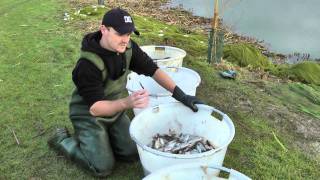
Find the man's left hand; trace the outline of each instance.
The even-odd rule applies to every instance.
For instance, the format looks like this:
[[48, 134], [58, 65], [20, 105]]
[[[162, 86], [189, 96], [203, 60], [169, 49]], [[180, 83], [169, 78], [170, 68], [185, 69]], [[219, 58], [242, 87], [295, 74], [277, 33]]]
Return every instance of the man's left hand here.
[[198, 106], [197, 108], [196, 104], [204, 104], [203, 102], [198, 99], [194, 96], [188, 95], [183, 92], [178, 86], [176, 86], [173, 92], [172, 98], [173, 96], [174, 98], [190, 108], [195, 112], [199, 111], [198, 110]]

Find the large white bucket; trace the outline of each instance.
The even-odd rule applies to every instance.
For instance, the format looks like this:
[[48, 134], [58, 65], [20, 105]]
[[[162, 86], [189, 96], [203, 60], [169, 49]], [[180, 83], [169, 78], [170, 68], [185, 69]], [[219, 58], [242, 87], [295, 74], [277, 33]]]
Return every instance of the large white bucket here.
[[141, 46], [140, 48], [149, 55], [158, 66], [166, 67], [168, 66], [181, 67], [183, 62], [183, 58], [186, 56], [186, 52], [183, 50], [175, 47], [167, 46], [160, 46], [149, 45], [145, 46]]
[[174, 165], [158, 170], [143, 178], [143, 180], [198, 180], [206, 180], [227, 179], [224, 177], [219, 177], [219, 173], [222, 172], [229, 176], [226, 178], [229, 180], [252, 180], [249, 177], [235, 170], [226, 168], [221, 166], [213, 165], [208, 165], [201, 163], [188, 163], [186, 164], [180, 164]]
[[[146, 175], [160, 169], [171, 165], [185, 163], [201, 163], [209, 165], [215, 165], [222, 166], [225, 155], [229, 144], [233, 139], [235, 132], [234, 124], [228, 116], [215, 108], [205, 105], [198, 105], [199, 111], [195, 113], [189, 108], [180, 103], [168, 103], [146, 109], [135, 117], [132, 122], [129, 129], [131, 138], [136, 142], [140, 159]], [[177, 133], [183, 133], [201, 136], [207, 139], [217, 147], [216, 149], [197, 154], [173, 154], [156, 150], [148, 146], [152, 141], [154, 135], [158, 134], [168, 134], [169, 129], [173, 130]], [[214, 112], [221, 115], [222, 120], [220, 120], [211, 115]]]
[[[129, 93], [130, 94], [135, 91], [142, 89], [141, 84], [144, 89], [148, 90], [149, 94], [150, 94], [149, 103], [148, 107], [151, 107], [161, 104], [172, 102], [176, 102], [176, 100], [172, 97], [172, 93], [168, 91], [161, 86], [152, 78], [147, 76], [141, 75], [134, 73], [129, 73], [126, 87]], [[196, 88], [200, 85], [201, 79], [198, 73], [193, 70], [187, 68], [181, 67], [162, 67], [161, 69], [169, 75], [173, 80], [186, 94], [195, 96], [196, 92]], [[142, 109], [134, 108], [133, 110], [135, 115], [139, 114], [142, 111], [147, 108]]]

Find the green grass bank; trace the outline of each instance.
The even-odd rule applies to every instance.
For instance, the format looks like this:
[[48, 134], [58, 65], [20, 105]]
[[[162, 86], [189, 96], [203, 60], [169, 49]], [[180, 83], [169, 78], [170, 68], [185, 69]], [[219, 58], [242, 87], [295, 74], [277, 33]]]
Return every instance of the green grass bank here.
[[[92, 16], [73, 16], [72, 20], [63, 21], [65, 11], [72, 15], [76, 10], [65, 1], [53, 1], [19, 0], [15, 1], [3, 0], [0, 3], [0, 94], [1, 105], [0, 132], [0, 179], [95, 179], [49, 149], [46, 142], [51, 132], [55, 127], [64, 126], [71, 128], [71, 124], [68, 118], [68, 104], [73, 86], [71, 78], [71, 72], [77, 59], [81, 40], [89, 25], [97, 25], [101, 18], [99, 14]], [[260, 80], [252, 81], [253, 75], [245, 68], [241, 68], [238, 79], [234, 81], [221, 78], [216, 68], [206, 63], [207, 37], [201, 33], [187, 31], [178, 26], [173, 26], [151, 18], [136, 15], [134, 19], [142, 37], [132, 37], [141, 45], [155, 44], [160, 45], [165, 44], [178, 47], [186, 50], [188, 55], [184, 60], [184, 66], [194, 69], [200, 74], [202, 81], [197, 91], [197, 96], [208, 104], [217, 108], [230, 116], [236, 126], [236, 135], [230, 145], [223, 166], [235, 169], [255, 179], [316, 179], [320, 176], [319, 169], [320, 156], [316, 147], [312, 148], [319, 137], [316, 131], [312, 134], [299, 131], [299, 127], [304, 127], [311, 132], [312, 128], [304, 125], [311, 121], [318, 128], [320, 117], [319, 83], [311, 85], [292, 82], [282, 83]], [[144, 176], [140, 163], [129, 164], [120, 162], [116, 164], [114, 173], [107, 179], [122, 180], [140, 179]], [[19, 145], [14, 136], [16, 135]]]

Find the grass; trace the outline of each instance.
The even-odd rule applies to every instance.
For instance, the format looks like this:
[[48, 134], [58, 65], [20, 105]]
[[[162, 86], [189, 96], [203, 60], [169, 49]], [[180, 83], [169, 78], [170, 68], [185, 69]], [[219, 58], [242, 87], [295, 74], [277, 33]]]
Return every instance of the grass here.
[[289, 104], [296, 107], [299, 110], [317, 118], [320, 119], [320, 113], [319, 109], [320, 103], [320, 87], [318, 86], [311, 86], [300, 83], [289, 83], [291, 84], [287, 84], [279, 86], [273, 86], [272, 95], [275, 96], [280, 99], [283, 103], [284, 104]]
[[229, 44], [224, 47], [224, 58], [230, 62], [237, 64], [242, 67], [252, 66], [254, 68], [260, 68], [265, 70], [269, 70], [274, 68], [273, 64], [269, 61], [267, 57], [262, 54], [257, 48], [252, 45], [244, 43], [241, 43], [237, 44]]
[[[266, 119], [260, 119], [249, 116], [242, 116], [238, 114], [238, 117], [243, 117], [237, 120], [246, 125], [245, 127], [241, 126], [236, 127], [237, 133], [234, 141], [229, 148], [229, 156], [226, 156], [226, 166], [246, 172], [246, 174], [255, 174], [251, 178], [258, 179], [308, 179], [317, 176], [317, 172], [313, 171], [319, 166], [315, 163], [310, 163], [311, 159], [304, 156], [299, 152], [290, 148], [290, 151], [285, 151], [273, 136], [272, 132], [273, 130], [265, 124]], [[276, 133], [278, 137], [280, 135], [281, 143], [284, 143], [286, 148], [290, 147], [286, 141], [282, 134]]]
[[[101, 17], [91, 16], [87, 18], [75, 19], [71, 21], [63, 21], [64, 12], [73, 13], [69, 5], [62, 1], [36, 1], [32, 0], [28, 1], [19, 0], [14, 2], [7, 0], [1, 0], [0, 5], [0, 24], [0, 97], [1, 103], [0, 110], [1, 114], [0, 125], [1, 129], [0, 136], [0, 179], [94, 179], [71, 163], [58, 156], [52, 151], [48, 149], [46, 142], [52, 130], [56, 127], [65, 126], [71, 128], [71, 124], [68, 118], [68, 103], [73, 85], [71, 79], [71, 72], [77, 59], [82, 36], [85, 32], [81, 26], [89, 21], [95, 21]], [[319, 175], [319, 161], [310, 158], [299, 149], [292, 145], [292, 132], [282, 131], [262, 113], [264, 104], [271, 103], [280, 106], [285, 103], [303, 102], [303, 108], [296, 106], [294, 110], [304, 113], [313, 117], [318, 117], [319, 102], [318, 95], [320, 91], [318, 86], [298, 85], [300, 86], [283, 85], [280, 92], [270, 88], [269, 92], [282, 95], [273, 97], [263, 93], [257, 93], [257, 87], [238, 81], [230, 81], [219, 78], [215, 69], [205, 63], [206, 51], [206, 37], [195, 32], [188, 32], [176, 26], [172, 26], [148, 17], [135, 16], [136, 23], [142, 34], [141, 38], [133, 37], [140, 45], [153, 44], [161, 45], [165, 44], [175, 46], [186, 50], [188, 54], [184, 62], [184, 66], [194, 69], [200, 74], [202, 81], [197, 91], [200, 99], [230, 115], [236, 125], [236, 135], [230, 146], [225, 158], [224, 166], [235, 169], [255, 179], [317, 179]], [[110, 179], [141, 179], [143, 175], [142, 168], [139, 163], [129, 164], [119, 162], [116, 166], [115, 170]], [[288, 151], [284, 151], [275, 139], [272, 133], [273, 131]], [[18, 138], [20, 145], [16, 143], [13, 133], [14, 132]]]

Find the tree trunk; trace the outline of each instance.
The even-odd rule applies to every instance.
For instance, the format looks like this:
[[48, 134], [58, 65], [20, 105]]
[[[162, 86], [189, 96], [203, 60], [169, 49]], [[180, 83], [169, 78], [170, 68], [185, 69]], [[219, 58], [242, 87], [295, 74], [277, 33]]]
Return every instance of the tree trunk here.
[[104, 0], [98, 0], [98, 5], [104, 5]]

